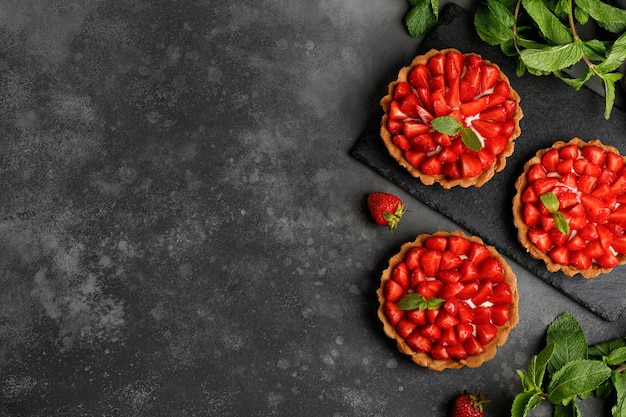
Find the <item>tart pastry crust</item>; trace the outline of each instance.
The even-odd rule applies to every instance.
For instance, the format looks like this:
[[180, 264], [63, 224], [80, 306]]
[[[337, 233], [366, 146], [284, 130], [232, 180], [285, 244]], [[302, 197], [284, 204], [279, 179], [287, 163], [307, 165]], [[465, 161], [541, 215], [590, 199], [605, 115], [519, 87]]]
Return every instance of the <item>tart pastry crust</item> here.
[[[400, 251], [389, 259], [389, 264], [382, 274], [380, 287], [377, 291], [377, 297], [380, 304], [378, 311], [378, 316], [383, 325], [384, 333], [390, 338], [396, 340], [399, 351], [409, 356], [413, 362], [421, 366], [437, 371], [442, 371], [446, 369], [458, 369], [464, 367], [474, 368], [478, 367], [495, 356], [497, 352], [497, 347], [505, 344], [511, 331], [517, 324], [519, 320], [518, 306], [519, 300], [516, 277], [510, 266], [494, 247], [485, 245], [480, 237], [468, 236], [461, 231], [449, 232], [439, 230], [432, 234], [421, 234], [412, 242], [408, 242], [402, 245]], [[489, 250], [491, 257], [495, 258], [500, 261], [504, 275], [503, 281], [509, 285], [511, 292], [511, 302], [509, 306], [509, 318], [503, 325], [499, 326], [495, 338], [484, 346], [485, 352], [472, 356], [468, 355], [466, 359], [451, 359], [447, 360], [435, 359], [428, 353], [418, 352], [411, 348], [404, 338], [400, 336], [385, 314], [383, 306], [386, 301], [384, 291], [385, 282], [392, 279], [392, 272], [395, 267], [406, 259], [407, 254], [413, 247], [423, 247], [426, 240], [432, 236], [459, 236], [465, 238], [471, 242], [476, 242], [484, 246]]]
[[[586, 279], [599, 277], [597, 276], [611, 272], [615, 268], [603, 268], [595, 262], [592, 263], [590, 268], [585, 270], [580, 269], [571, 264], [565, 265], [554, 262], [546, 252], [539, 249], [536, 245], [532, 243], [528, 236], [528, 232], [531, 228], [524, 222], [522, 196], [529, 184], [527, 174], [534, 165], [540, 164], [544, 155], [552, 149], [561, 149], [569, 145], [576, 145], [581, 149], [586, 146], [596, 146], [613, 153], [620, 155], [619, 150], [615, 147], [603, 144], [600, 140], [595, 139], [586, 142], [576, 136], [567, 142], [561, 141], [555, 142], [552, 147], [539, 150], [536, 155], [526, 162], [523, 173], [518, 178], [515, 183], [516, 193], [513, 199], [513, 217], [514, 223], [518, 231], [517, 235], [518, 239], [521, 244], [533, 258], [543, 260], [548, 271], [553, 272], [561, 272], [567, 276], [572, 277], [578, 274]], [[626, 263], [626, 255], [618, 253], [619, 265]], [[626, 157], [623, 158], [626, 163]]]
[[[517, 104], [516, 108], [512, 117], [515, 123], [515, 127], [509, 138], [503, 151], [495, 156], [495, 161], [485, 168], [476, 176], [465, 178], [451, 178], [443, 174], [429, 175], [413, 165], [405, 158], [403, 150], [393, 143], [393, 136], [387, 127], [390, 107], [396, 85], [402, 82], [407, 82], [412, 69], [419, 64], [426, 64], [433, 56], [450, 52], [460, 52], [453, 48], [438, 50], [432, 49], [426, 53], [415, 57], [409, 66], [404, 67], [399, 70], [397, 79], [388, 85], [388, 94], [381, 99], [380, 104], [385, 112], [381, 122], [380, 135], [387, 149], [392, 157], [414, 177], [420, 179], [424, 185], [431, 185], [438, 182], [445, 190], [457, 186], [465, 188], [472, 186], [480, 187], [492, 178], [496, 172], [502, 171], [506, 165], [506, 158], [514, 152], [514, 140], [520, 135], [521, 131], [519, 123], [524, 115], [520, 106], [520, 96], [512, 87], [508, 78], [501, 70], [499, 66], [490, 61], [483, 58], [484, 63], [495, 66], [499, 71], [499, 80], [506, 81], [510, 89], [510, 99], [514, 100]], [[466, 58], [471, 55], [479, 56], [476, 52], [463, 54]]]

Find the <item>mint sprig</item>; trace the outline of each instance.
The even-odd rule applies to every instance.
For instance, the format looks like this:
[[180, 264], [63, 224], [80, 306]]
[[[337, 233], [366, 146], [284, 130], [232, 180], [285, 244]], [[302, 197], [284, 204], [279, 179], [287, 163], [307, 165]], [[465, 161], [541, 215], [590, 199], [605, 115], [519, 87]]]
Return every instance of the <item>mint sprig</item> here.
[[570, 313], [564, 313], [556, 318], [547, 329], [546, 346], [536, 355], [531, 358], [526, 373], [517, 370], [523, 389], [515, 396], [511, 409], [511, 417], [525, 417], [542, 402], [547, 400], [553, 405], [555, 416], [582, 416], [576, 400], [583, 400], [593, 395], [602, 399], [614, 394], [615, 404], [612, 409], [612, 417], [626, 417], [626, 337], [613, 340], [588, 347], [586, 337], [580, 325]]
[[[598, 0], [565, 0], [557, 1], [535, 0], [481, 0], [474, 16], [474, 25], [480, 38], [490, 45], [499, 46], [506, 55], [518, 58], [517, 76], [521, 76], [526, 72], [535, 75], [543, 75], [552, 74], [577, 90], [593, 77], [598, 77], [604, 87], [605, 97], [604, 118], [609, 119], [615, 99], [615, 84], [624, 76], [617, 70], [626, 59], [626, 10], [611, 5]], [[603, 39], [584, 39], [578, 31], [579, 26], [593, 22], [606, 31]], [[581, 76], [570, 76], [563, 72], [580, 63], [583, 68]]]
[[437, 132], [452, 136], [456, 136], [460, 134], [463, 142], [468, 148], [476, 152], [480, 151], [482, 148], [482, 144], [476, 133], [471, 128], [463, 126], [463, 124], [456, 118], [449, 116], [441, 116], [435, 118], [431, 121], [431, 125]]
[[435, 310], [441, 308], [446, 301], [438, 298], [433, 298], [427, 299], [422, 295], [418, 293], [412, 293], [406, 295], [399, 300], [397, 304], [398, 309], [403, 310]]
[[552, 214], [555, 221], [555, 225], [558, 230], [565, 235], [569, 234], [570, 230], [569, 225], [562, 212], [559, 211], [560, 205], [559, 201], [555, 194], [551, 192], [546, 192], [540, 196], [540, 199], [548, 211]]

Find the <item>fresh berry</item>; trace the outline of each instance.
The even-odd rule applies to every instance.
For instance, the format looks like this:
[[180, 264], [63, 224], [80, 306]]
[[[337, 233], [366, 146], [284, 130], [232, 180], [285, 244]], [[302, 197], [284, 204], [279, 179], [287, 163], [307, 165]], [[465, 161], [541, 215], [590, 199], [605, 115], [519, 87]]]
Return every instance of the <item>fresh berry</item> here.
[[371, 192], [367, 198], [367, 203], [371, 216], [378, 225], [384, 226], [388, 226], [389, 230], [394, 233], [398, 226], [402, 217], [406, 210], [404, 203], [396, 196], [392, 194], [381, 192]]
[[[381, 135], [392, 154], [416, 177], [429, 177], [447, 187], [458, 185], [467, 186], [471, 185], [480, 186], [492, 176], [494, 171], [503, 169], [504, 164], [498, 163], [508, 156], [507, 143], [514, 140], [520, 133], [519, 122], [522, 116], [519, 96], [510, 86], [507, 78], [497, 66], [472, 53], [463, 54], [453, 48], [440, 51], [432, 51], [425, 55], [416, 57], [412, 65], [401, 70], [397, 81], [389, 85], [389, 93], [381, 102], [385, 112], [381, 129]], [[444, 117], [453, 117], [460, 122], [461, 130], [455, 133], [442, 132], [433, 127], [433, 119]], [[473, 131], [478, 144], [468, 145], [464, 133], [468, 130]], [[486, 171], [492, 174], [477, 178], [480, 173]]]
[[455, 399], [452, 412], [451, 417], [482, 417], [484, 414], [484, 404], [490, 401], [485, 397], [487, 396], [471, 394], [466, 392]]
[[[566, 142], [558, 142], [553, 147], [539, 151], [534, 159], [526, 164], [525, 174], [520, 177], [514, 202], [515, 211], [514, 216], [522, 242], [528, 240], [534, 248], [530, 253], [552, 265], [551, 270], [560, 270], [570, 276], [580, 273], [584, 278], [591, 278], [626, 261], [626, 210], [619, 200], [626, 201], [626, 175], [625, 160], [615, 148], [606, 146], [597, 140], [586, 142], [576, 138]], [[542, 198], [546, 196], [552, 196], [558, 201], [554, 210], [549, 210]]]
[[[458, 361], [458, 367], [467, 365], [465, 361], [489, 351], [489, 358], [473, 360], [483, 361], [489, 359], [495, 354], [496, 344], [501, 344], [518, 320], [515, 276], [502, 257], [492, 248], [485, 246], [480, 239], [468, 237], [460, 232], [454, 233], [438, 232], [432, 235], [421, 235], [414, 241], [405, 245], [383, 276], [378, 294], [380, 303], [379, 317], [390, 324], [401, 339], [397, 343], [432, 359], [423, 360], [426, 367], [434, 359], [449, 358]], [[421, 365], [420, 358], [412, 358]]]

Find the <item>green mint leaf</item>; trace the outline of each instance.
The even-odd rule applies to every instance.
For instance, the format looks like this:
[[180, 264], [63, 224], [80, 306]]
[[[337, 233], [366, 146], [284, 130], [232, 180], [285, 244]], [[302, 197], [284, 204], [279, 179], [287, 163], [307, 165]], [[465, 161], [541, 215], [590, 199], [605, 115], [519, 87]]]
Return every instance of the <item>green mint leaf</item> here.
[[550, 213], [554, 213], [558, 211], [560, 206], [559, 200], [553, 192], [546, 192], [540, 196], [540, 199], [545, 207], [547, 208]]
[[412, 293], [406, 295], [399, 300], [397, 304], [398, 309], [403, 310], [416, 310], [414, 309], [425, 310], [427, 307], [427, 300], [420, 294], [416, 293]]
[[475, 132], [471, 129], [466, 127], [462, 129], [462, 142], [470, 149], [476, 152], [480, 151], [482, 148], [482, 143]]
[[578, 406], [575, 401], [571, 401], [566, 404], [556, 404], [554, 407], [554, 412], [553, 417], [583, 417]]
[[579, 7], [575, 6], [574, 9], [574, 16], [576, 21], [583, 25], [587, 23], [589, 20], [589, 14]]
[[611, 376], [611, 369], [601, 361], [583, 359], [579, 359], [567, 363], [551, 376], [552, 378], [548, 386], [548, 396], [551, 403], [556, 404], [565, 403], [579, 395], [586, 393], [595, 389], [603, 382]]
[[620, 66], [626, 59], [626, 31], [614, 42], [605, 60], [596, 66], [596, 69], [601, 72], [605, 73], [613, 71], [620, 67]]
[[532, 383], [534, 387], [541, 388], [543, 381], [547, 365], [553, 354], [555, 347], [556, 346], [552, 343], [546, 346], [541, 352], [536, 355], [532, 357], [528, 367], [527, 377]]
[[511, 410], [511, 417], [524, 417], [532, 410], [541, 403], [543, 399], [540, 392], [534, 391], [525, 391], [516, 395], [513, 402]]
[[559, 230], [562, 234], [566, 235], [570, 233], [570, 228], [568, 223], [564, 216], [561, 212], [558, 211], [552, 214], [555, 221], [555, 225], [558, 231]]
[[571, 361], [582, 359], [587, 359], [588, 346], [585, 335], [580, 325], [570, 313], [563, 313], [552, 322], [547, 331], [546, 342], [548, 344], [554, 343], [555, 347], [553, 354], [548, 363], [548, 373], [553, 374], [560, 369], [566, 364]]
[[583, 49], [579, 43], [567, 43], [569, 44], [554, 46], [549, 46], [538, 49], [525, 49], [520, 52], [520, 58], [527, 67], [543, 72], [552, 72], [568, 68], [580, 61], [583, 57]]
[[427, 300], [427, 309], [431, 310], [435, 310], [440, 308], [444, 305], [446, 301], [442, 299], [436, 298], [432, 298]]
[[604, 356], [608, 356], [613, 350], [626, 346], [626, 336], [624, 337], [616, 338], [605, 342], [599, 343], [588, 348], [588, 355], [590, 359], [594, 359], [601, 360]]
[[457, 119], [453, 117], [449, 116], [442, 116], [434, 118], [431, 122], [431, 126], [437, 131], [444, 134], [452, 136], [458, 135], [463, 130], [463, 124]]
[[586, 12], [594, 19], [595, 19], [599, 26], [613, 33], [620, 33], [626, 30], [626, 10], [615, 7], [599, 0], [576, 0], [576, 5]]
[[556, 71], [554, 74], [561, 80], [569, 85], [577, 91], [595, 74], [587, 67], [583, 72], [580, 78], [571, 78], [560, 71]]
[[501, 44], [513, 39], [514, 35], [512, 28], [515, 24], [515, 17], [506, 6], [496, 0], [487, 0], [479, 4], [474, 15], [474, 25], [480, 38], [487, 43], [491, 45], [496, 45]]
[[616, 365], [624, 363], [626, 363], [626, 347], [622, 347], [615, 349], [610, 352], [610, 353], [607, 357], [607, 364], [612, 365]]
[[612, 408], [612, 417], [626, 417], [626, 373], [613, 372], [611, 376], [612, 382], [616, 392], [616, 402]]
[[434, 27], [438, 20], [438, 0], [409, 0], [411, 7], [406, 16], [405, 17], [405, 23], [410, 35], [413, 37], [418, 37], [424, 35]]
[[562, 23], [558, 17], [554, 15], [542, 0], [522, 0], [522, 4], [524, 8], [536, 23], [543, 37], [551, 43], [559, 45], [571, 43], [573, 40], [570, 30]]
[[615, 83], [623, 77], [621, 73], [613, 72], [615, 73], [602, 74], [598, 74], [604, 87], [605, 93], [605, 104], [604, 117], [608, 120], [614, 104], [615, 98]]

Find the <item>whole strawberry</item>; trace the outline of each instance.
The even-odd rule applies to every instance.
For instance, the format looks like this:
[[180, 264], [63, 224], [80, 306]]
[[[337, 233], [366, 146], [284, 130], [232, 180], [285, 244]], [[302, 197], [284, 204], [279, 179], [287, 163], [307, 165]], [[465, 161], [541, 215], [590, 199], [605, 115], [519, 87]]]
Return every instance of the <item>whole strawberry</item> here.
[[383, 226], [388, 226], [389, 230], [394, 233], [399, 224], [402, 217], [406, 210], [402, 201], [395, 195], [382, 192], [371, 192], [367, 198], [367, 202], [370, 213], [376, 223]]
[[484, 414], [483, 404], [489, 402], [486, 396], [473, 394], [465, 392], [464, 394], [459, 396], [455, 400], [451, 417], [482, 417]]

